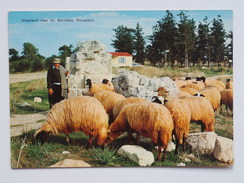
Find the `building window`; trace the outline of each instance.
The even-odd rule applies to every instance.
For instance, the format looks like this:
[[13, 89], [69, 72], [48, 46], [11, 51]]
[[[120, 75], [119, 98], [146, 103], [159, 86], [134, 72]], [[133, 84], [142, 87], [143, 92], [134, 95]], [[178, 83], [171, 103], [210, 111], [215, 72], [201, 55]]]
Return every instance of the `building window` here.
[[120, 57], [119, 60], [120, 65], [121, 64], [125, 64], [125, 57]]

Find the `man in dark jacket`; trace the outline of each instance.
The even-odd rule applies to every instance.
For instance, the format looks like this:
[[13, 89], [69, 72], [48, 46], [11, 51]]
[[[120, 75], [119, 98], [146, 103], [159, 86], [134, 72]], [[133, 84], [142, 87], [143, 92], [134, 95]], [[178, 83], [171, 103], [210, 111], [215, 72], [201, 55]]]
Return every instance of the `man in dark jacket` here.
[[48, 71], [47, 74], [47, 83], [48, 93], [48, 97], [50, 108], [51, 109], [53, 105], [57, 103], [66, 98], [67, 98], [67, 89], [68, 89], [66, 77], [68, 73], [64, 70], [66, 69], [60, 65], [60, 59], [56, 58], [55, 58], [51, 67]]

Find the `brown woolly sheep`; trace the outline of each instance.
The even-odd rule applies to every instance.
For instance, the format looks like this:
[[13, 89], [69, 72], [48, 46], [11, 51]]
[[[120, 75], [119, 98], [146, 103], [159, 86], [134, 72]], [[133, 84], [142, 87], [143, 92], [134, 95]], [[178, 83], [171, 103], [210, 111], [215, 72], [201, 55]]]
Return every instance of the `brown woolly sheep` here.
[[[57, 134], [61, 133], [65, 133], [67, 137], [69, 133], [73, 132], [82, 131], [89, 137], [87, 145], [87, 148], [91, 147], [92, 143], [92, 137], [96, 138], [97, 144], [101, 146], [104, 142], [107, 136], [108, 124], [108, 116], [101, 103], [95, 98], [86, 96], [77, 97], [61, 101], [60, 103], [55, 104], [48, 114], [47, 120], [43, 124], [41, 128], [35, 133], [34, 137], [39, 140], [43, 143], [46, 140], [49, 133]], [[67, 139], [69, 143], [69, 139]]]
[[189, 97], [179, 97], [179, 100], [186, 102], [191, 112], [191, 121], [195, 121], [196, 122], [201, 121], [201, 131], [206, 131], [206, 132], [210, 131], [214, 131], [215, 116], [214, 111], [210, 102], [204, 97], [191, 96]]
[[109, 115], [109, 123], [113, 122], [114, 120], [113, 112], [113, 108], [122, 100], [126, 98], [122, 95], [114, 92], [104, 91], [99, 92], [95, 93], [94, 97], [100, 101], [108, 115]]
[[206, 80], [205, 82], [205, 86], [214, 87], [218, 89], [220, 91], [224, 89], [226, 89], [226, 87], [224, 83], [220, 81], [216, 80]]
[[[228, 115], [228, 107], [233, 113], [233, 89], [225, 89], [220, 92], [221, 96], [221, 105], [220, 114], [222, 111], [222, 106], [223, 104], [226, 105], [227, 117]], [[233, 117], [233, 114], [232, 115]]]
[[[191, 121], [196, 122], [201, 122], [201, 131], [214, 131], [214, 126], [215, 120], [214, 111], [211, 104], [205, 97], [189, 96], [184, 96], [180, 97], [171, 97], [167, 99], [164, 100], [165, 105], [169, 102], [173, 100], [178, 100], [182, 101], [186, 104], [187, 104], [190, 110], [191, 117]], [[159, 100], [155, 100], [152, 102], [156, 102], [159, 101]], [[174, 115], [173, 113], [172, 116]]]
[[200, 96], [200, 94], [201, 94], [209, 100], [214, 110], [215, 111], [219, 109], [220, 105], [220, 101], [221, 97], [220, 93], [218, 89], [214, 87], [206, 87], [202, 89], [197, 93], [196, 92], [195, 96]]
[[172, 134], [173, 127], [173, 121], [170, 113], [167, 108], [159, 104], [153, 103], [135, 103], [137, 104], [132, 104], [125, 106], [119, 114], [115, 121], [110, 125], [109, 129], [108, 138], [105, 143], [109, 143], [125, 132], [129, 132], [128, 133], [129, 140], [131, 137], [133, 131], [140, 135], [147, 137], [151, 139], [152, 143], [158, 146], [158, 152], [157, 159], [160, 160], [161, 158], [161, 151], [164, 147], [163, 157], [163, 161], [166, 157], [166, 152], [167, 146]]
[[186, 92], [193, 96], [195, 94], [199, 91], [193, 88], [187, 87], [184, 88], [180, 88], [180, 91]]
[[102, 84], [92, 83], [90, 79], [87, 79], [86, 81], [86, 85], [90, 86], [89, 87], [89, 95], [92, 96], [96, 93], [102, 91], [109, 91], [113, 92], [114, 90], [113, 85], [107, 84]]
[[189, 84], [187, 84], [181, 87], [182, 88], [193, 88], [197, 90], [198, 91], [202, 89], [203, 87], [204, 89], [204, 84], [201, 82], [195, 82], [197, 81], [193, 82]]
[[119, 113], [122, 109], [125, 106], [129, 104], [144, 102], [150, 102], [145, 99], [137, 97], [131, 97], [123, 99], [116, 104], [113, 109], [113, 116], [115, 120], [116, 118], [119, 114]]
[[233, 81], [229, 79], [226, 79], [226, 89], [233, 89]]
[[187, 150], [186, 149], [186, 140], [188, 137], [190, 125], [191, 117], [191, 113], [190, 109], [186, 103], [178, 98], [179, 97], [173, 97], [175, 98], [171, 98], [168, 102], [165, 103], [166, 108], [167, 107], [171, 114], [173, 119], [174, 124], [174, 128], [173, 133], [176, 139], [176, 146], [175, 153], [178, 153], [178, 149], [179, 145], [183, 144], [183, 151]]

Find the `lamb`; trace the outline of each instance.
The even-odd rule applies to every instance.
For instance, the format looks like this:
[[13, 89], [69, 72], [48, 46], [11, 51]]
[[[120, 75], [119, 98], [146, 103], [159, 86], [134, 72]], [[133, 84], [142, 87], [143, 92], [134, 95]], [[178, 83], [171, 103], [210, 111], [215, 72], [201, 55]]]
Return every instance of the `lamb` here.
[[112, 88], [111, 85], [107, 84], [102, 84], [92, 83], [90, 79], [87, 79], [86, 81], [86, 85], [90, 86], [89, 87], [89, 95], [92, 96], [96, 93], [100, 91], [109, 91], [113, 92], [114, 90], [113, 86]]
[[[223, 104], [226, 105], [227, 117], [228, 115], [228, 107], [233, 113], [233, 89], [225, 89], [220, 92], [221, 96], [221, 100], [220, 104], [221, 103], [220, 105], [222, 106]], [[222, 112], [222, 108], [221, 106], [220, 113]], [[232, 115], [233, 117], [233, 114]]]
[[158, 152], [157, 159], [160, 160], [161, 158], [161, 151], [164, 147], [163, 158], [164, 161], [166, 157], [166, 152], [167, 146], [172, 134], [172, 131], [174, 127], [172, 118], [170, 113], [167, 108], [159, 104], [146, 102], [147, 103], [140, 103], [132, 104], [125, 106], [119, 114], [115, 121], [110, 125], [109, 129], [108, 138], [105, 143], [111, 143], [115, 139], [122, 134], [127, 131], [130, 139], [133, 131], [145, 137], [149, 137], [154, 144], [158, 145]]
[[[47, 120], [43, 124], [41, 128], [35, 133], [34, 137], [39, 140], [43, 143], [47, 140], [47, 138], [50, 133], [57, 134], [61, 133], [65, 133], [67, 137], [69, 133], [73, 132], [82, 131], [89, 137], [87, 145], [87, 148], [90, 148], [92, 145], [92, 137], [96, 138], [98, 145], [102, 146], [107, 136], [108, 124], [108, 116], [101, 103], [96, 99], [92, 97], [86, 96], [80, 96], [82, 97], [77, 97], [64, 100], [59, 103], [55, 104], [48, 114]], [[70, 140], [67, 138], [67, 143]]]
[[233, 81], [229, 80], [231, 79], [226, 79], [226, 89], [233, 89]]
[[218, 110], [220, 106], [220, 102], [221, 96], [219, 90], [214, 87], [206, 87], [204, 88], [194, 95], [197, 96], [201, 96], [199, 95], [206, 97], [206, 100], [207, 98], [210, 102], [215, 112], [216, 111]]
[[128, 97], [130, 98], [126, 98], [122, 100], [115, 105], [113, 109], [113, 116], [115, 120], [116, 118], [119, 114], [119, 113], [122, 109], [125, 106], [129, 104], [144, 102], [150, 102], [145, 99], [137, 97]]
[[103, 91], [95, 93], [94, 97], [100, 101], [108, 115], [109, 115], [109, 123], [113, 122], [114, 120], [113, 112], [113, 108], [122, 100], [126, 98], [122, 95], [114, 92], [108, 91]]

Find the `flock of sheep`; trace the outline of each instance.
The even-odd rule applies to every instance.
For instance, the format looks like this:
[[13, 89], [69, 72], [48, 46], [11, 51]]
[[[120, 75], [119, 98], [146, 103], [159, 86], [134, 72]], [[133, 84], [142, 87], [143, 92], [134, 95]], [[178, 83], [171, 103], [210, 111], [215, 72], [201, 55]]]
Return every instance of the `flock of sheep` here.
[[109, 144], [126, 131], [128, 134], [128, 143], [131, 143], [133, 133], [136, 133], [136, 144], [138, 144], [140, 136], [148, 137], [154, 145], [158, 146], [158, 152], [157, 159], [161, 161], [161, 152], [163, 147], [163, 159], [165, 159], [167, 146], [171, 139], [175, 139], [176, 145], [175, 153], [177, 153], [180, 145], [186, 150], [186, 142], [189, 132], [191, 121], [200, 122], [202, 131], [214, 131], [215, 117], [215, 111], [219, 109], [224, 104], [233, 112], [233, 84], [229, 78], [226, 83], [216, 80], [208, 80], [204, 77], [197, 77], [195, 81], [190, 78], [186, 78], [186, 80], [177, 79], [173, 80], [180, 91], [179, 96], [173, 97], [169, 97], [167, 91], [163, 88], [158, 89], [158, 96], [153, 97], [152, 101], [136, 97], [132, 97], [126, 98], [122, 95], [115, 92], [112, 83], [104, 79], [102, 84], [94, 84], [91, 80], [87, 80], [90, 96], [83, 96], [64, 100], [59, 103], [55, 104], [48, 114], [47, 120], [35, 134], [34, 137], [42, 142], [47, 140], [48, 134], [52, 133], [54, 134], [65, 133], [69, 144], [69, 138], [68, 134], [72, 132], [81, 131], [88, 136], [87, 148], [90, 148], [94, 137], [98, 145], [101, 146]]

